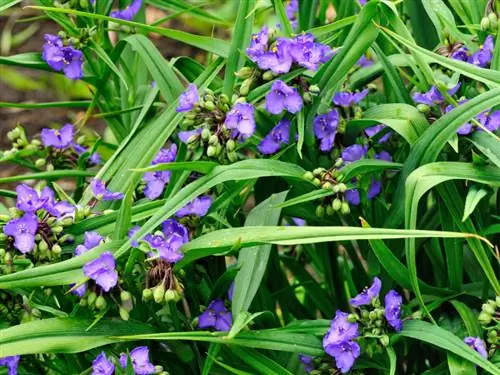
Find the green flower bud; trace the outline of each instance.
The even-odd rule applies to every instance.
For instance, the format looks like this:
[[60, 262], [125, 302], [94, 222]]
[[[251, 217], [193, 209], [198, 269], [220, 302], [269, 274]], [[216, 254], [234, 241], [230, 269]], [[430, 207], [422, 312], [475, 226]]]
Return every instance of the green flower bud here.
[[11, 254], [7, 252], [3, 257], [3, 263], [6, 264], [11, 264], [12, 260], [12, 256]]
[[382, 346], [387, 347], [389, 344], [390, 340], [388, 335], [384, 335], [379, 339], [381, 340], [379, 340]]
[[42, 168], [46, 163], [46, 159], [37, 159], [35, 162], [35, 166], [38, 168]]
[[334, 211], [339, 211], [341, 209], [342, 205], [342, 201], [340, 199], [336, 198], [337, 199], [334, 199], [332, 203], [332, 207]]
[[308, 171], [303, 174], [303, 178], [306, 180], [312, 181], [314, 178], [314, 176], [312, 172]]
[[498, 334], [496, 330], [492, 329], [494, 330], [489, 330], [487, 334], [488, 337], [491, 338], [496, 338]]
[[153, 294], [154, 299], [156, 303], [160, 303], [163, 301], [165, 293], [165, 288], [163, 284], [159, 284], [159, 285], [155, 287]]
[[197, 113], [192, 111], [189, 112], [187, 112], [184, 116], [185, 119], [189, 120], [193, 120], [193, 123], [197, 116]]
[[239, 78], [246, 79], [253, 75], [253, 69], [249, 67], [241, 67], [239, 71], [235, 73], [235, 76]]
[[333, 185], [328, 181], [324, 183], [323, 183], [321, 187], [326, 190], [328, 190], [332, 189]]
[[336, 159], [334, 166], [334, 167], [339, 168], [341, 165], [342, 167], [343, 162], [344, 162], [342, 158], [337, 158], [339, 159]]
[[63, 218], [60, 222], [63, 227], [71, 226], [72, 225], [74, 221], [73, 218], [68, 216], [68, 217]]
[[35, 308], [32, 308], [31, 311], [31, 315], [39, 319], [40, 317], [41, 319], [42, 315], [39, 309]]
[[34, 139], [31, 141], [31, 144], [36, 145], [34, 146], [39, 147], [41, 144], [40, 140]]
[[46, 223], [50, 226], [51, 226], [58, 220], [54, 217], [49, 217], [46, 221]]
[[42, 252], [44, 252], [48, 250], [48, 246], [46, 242], [43, 240], [41, 240], [38, 245], [39, 250]]
[[341, 210], [340, 208], [341, 214], [346, 215], [350, 213], [350, 209], [349, 204], [345, 201], [343, 201], [341, 205]]
[[153, 294], [152, 290], [147, 288], [148, 289], [144, 289], [142, 293], [142, 297], [144, 301], [148, 301], [152, 299], [153, 295]]
[[344, 183], [340, 183], [337, 185], [340, 193], [344, 193], [347, 189], [347, 187]]
[[303, 99], [305, 103], [311, 103], [313, 100], [313, 98], [311, 94], [312, 93], [306, 92], [303, 95]]
[[479, 314], [478, 319], [479, 323], [482, 325], [488, 325], [492, 320], [493, 319], [491, 315], [483, 311]]
[[490, 315], [494, 315], [495, 313], [495, 308], [494, 308], [488, 303], [486, 303], [482, 305], [482, 311]]
[[61, 226], [54, 226], [50, 229], [52, 229], [52, 232], [56, 234], [61, 234], [59, 233], [63, 232], [64, 228]]
[[234, 140], [230, 139], [229, 139], [226, 144], [226, 148], [228, 152], [234, 151], [236, 148], [236, 142]]
[[205, 127], [205, 129], [204, 127], [201, 134], [201, 138], [205, 141], [207, 141], [210, 137], [210, 131], [209, 129]]
[[322, 205], [318, 205], [320, 206], [317, 206], [316, 211], [316, 216], [320, 218], [324, 217], [325, 213], [325, 209]]
[[0, 248], [0, 258], [3, 258], [5, 256], [6, 252], [7, 251], [3, 248]]
[[229, 104], [230, 102], [230, 101], [229, 97], [225, 94], [221, 94], [219, 97], [220, 102], [223, 104]]
[[163, 367], [160, 365], [156, 365], [155, 368], [155, 374], [159, 374], [159, 373], [163, 372]]
[[238, 155], [237, 153], [233, 151], [234, 152], [229, 152], [228, 151], [227, 156], [230, 162], [234, 163], [235, 162], [238, 160]]
[[217, 151], [216, 147], [215, 147], [211, 145], [209, 147], [208, 145], [207, 151], [207, 153], [206, 151], [208, 157], [212, 157], [216, 156], [216, 151]]
[[29, 151], [35, 151], [37, 150], [37, 146], [36, 146], [32, 144], [27, 144], [25, 149]]
[[97, 297], [97, 294], [95, 292], [91, 292], [90, 294], [89, 292], [88, 299], [87, 297], [88, 303], [89, 305], [93, 305], [96, 301]]
[[246, 98], [244, 97], [238, 97], [232, 102], [235, 104], [245, 104], [246, 102]]
[[314, 169], [313, 171], [313, 175], [317, 177], [321, 176], [325, 171], [325, 168], [317, 167], [319, 168]]
[[194, 120], [188, 119], [189, 118], [184, 118], [182, 122], [184, 128], [187, 128], [193, 126], [195, 124]]
[[370, 311], [369, 313], [369, 317], [370, 321], [374, 321], [377, 320], [378, 317], [376, 312], [374, 311]]
[[332, 189], [333, 191], [333, 193], [338, 194], [340, 191], [339, 184], [335, 184], [337, 185], [334, 185]]
[[312, 182], [313, 182], [314, 185], [319, 187], [321, 184], [321, 183], [320, 179], [316, 178], [314, 178]]
[[95, 302], [95, 305], [97, 309], [102, 310], [106, 308], [107, 304], [106, 299], [102, 296], [98, 296]]
[[219, 141], [218, 136], [214, 134], [213, 134], [209, 137], [208, 142], [210, 145], [214, 145], [218, 143]]
[[328, 216], [332, 216], [334, 213], [334, 211], [331, 205], [330, 205], [326, 206], [326, 207], [325, 211]]
[[9, 215], [4, 214], [0, 214], [0, 221], [5, 222], [9, 221], [11, 219]]
[[61, 254], [62, 250], [62, 249], [58, 244], [54, 244], [51, 249], [54, 254]]
[[316, 95], [318, 95], [319, 94], [321, 90], [320, 89], [317, 85], [311, 85], [308, 90], [311, 94]]
[[241, 96], [247, 96], [253, 83], [253, 78], [248, 78], [244, 80], [241, 85], [240, 88], [239, 92]]
[[493, 12], [489, 14], [488, 17], [490, 23], [490, 27], [494, 30], [496, 30], [498, 27], [498, 18], [496, 14], [496, 13]]
[[430, 110], [430, 106], [426, 104], [419, 104], [418, 103], [417, 108], [420, 112], [425, 114], [429, 112]]
[[52, 164], [47, 164], [46, 168], [46, 172], [47, 171], [49, 172], [54, 171], [55, 168], [54, 167]]
[[347, 321], [351, 323], [354, 323], [358, 321], [359, 317], [357, 314], [354, 314], [352, 313], [347, 316]]
[[215, 105], [212, 101], [208, 101], [204, 103], [204, 108], [209, 111], [211, 112], [212, 111], [215, 109]]
[[129, 311], [122, 306], [120, 306], [119, 311], [120, 318], [125, 321], [128, 321], [130, 317], [129, 312]]
[[376, 328], [372, 329], [371, 333], [374, 335], [379, 335], [381, 334], [381, 330], [379, 328]]
[[274, 79], [274, 73], [271, 71], [267, 71], [262, 75], [262, 79], [265, 81], [270, 81]]
[[188, 138], [186, 143], [189, 145], [196, 143], [198, 141], [198, 137], [200, 137], [196, 134], [191, 135], [189, 138]]
[[175, 295], [175, 291], [171, 289], [169, 289], [165, 292], [164, 297], [165, 302], [174, 301], [176, 297]]
[[17, 127], [11, 130], [7, 133], [7, 137], [10, 141], [14, 141], [18, 139], [20, 136], [20, 129]]
[[130, 292], [123, 290], [122, 290], [120, 294], [120, 298], [123, 302], [131, 300], [131, 296]]
[[79, 305], [82, 307], [86, 307], [88, 304], [88, 302], [86, 298], [81, 298], [79, 302]]

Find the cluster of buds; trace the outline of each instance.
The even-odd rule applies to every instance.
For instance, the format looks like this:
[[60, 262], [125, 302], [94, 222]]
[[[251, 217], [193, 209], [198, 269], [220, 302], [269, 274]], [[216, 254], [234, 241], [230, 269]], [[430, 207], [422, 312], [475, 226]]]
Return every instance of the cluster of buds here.
[[[34, 156], [42, 158], [43, 156], [42, 152], [43, 147], [39, 139], [34, 139], [30, 142], [27, 138], [25, 130], [21, 125], [17, 125], [14, 129], [10, 130], [7, 134], [7, 137], [12, 143], [11, 149], [3, 151], [1, 155], [1, 160], [6, 161], [14, 159], [18, 157], [24, 158]], [[38, 162], [36, 165], [37, 167], [42, 168], [45, 163]]]
[[[122, 320], [128, 321], [130, 317], [130, 311], [132, 311], [134, 303], [132, 294], [129, 292], [120, 288], [118, 289], [113, 289], [113, 291], [106, 294], [100, 286], [89, 282], [87, 285], [88, 291], [80, 298], [80, 306], [87, 307], [94, 312], [100, 312], [104, 311], [110, 307], [110, 300], [118, 309], [119, 314]], [[119, 296], [116, 296], [114, 292], [119, 290]]]
[[15, 325], [19, 323], [19, 317], [21, 316], [23, 309], [23, 302], [20, 295], [15, 294], [8, 294], [10, 293], [0, 291], [0, 321], [10, 323], [9, 325]]
[[[143, 291], [143, 301], [149, 301], [154, 300], [154, 302], [159, 304], [164, 303], [168, 303], [172, 301], [176, 302], [182, 299], [183, 288], [182, 285], [173, 273], [172, 264], [161, 259], [155, 261], [153, 267], [149, 270], [146, 281], [146, 287]], [[153, 287], [149, 287], [149, 285], [153, 285]]]
[[337, 212], [343, 215], [346, 215], [350, 213], [350, 209], [349, 204], [345, 198], [345, 194], [348, 189], [346, 184], [338, 181], [339, 176], [340, 174], [337, 168], [338, 166], [342, 165], [342, 160], [338, 159], [333, 168], [329, 169], [321, 168], [317, 168], [311, 172], [309, 171], [304, 174], [304, 178], [312, 182], [316, 186], [328, 191], [332, 191], [333, 195], [326, 197], [321, 204], [316, 207], [316, 215], [321, 218], [326, 215], [331, 216]]
[[495, 300], [489, 300], [482, 305], [482, 310], [477, 318], [479, 322], [487, 332], [487, 337], [486, 341], [489, 345], [489, 357], [494, 356], [493, 355], [500, 344], [500, 296], [497, 296]]
[[480, 23], [481, 31], [491, 31], [496, 33], [498, 28], [499, 22], [497, 14], [495, 10], [498, 5], [499, 5], [497, 0], [490, 0], [487, 4], [484, 15]]

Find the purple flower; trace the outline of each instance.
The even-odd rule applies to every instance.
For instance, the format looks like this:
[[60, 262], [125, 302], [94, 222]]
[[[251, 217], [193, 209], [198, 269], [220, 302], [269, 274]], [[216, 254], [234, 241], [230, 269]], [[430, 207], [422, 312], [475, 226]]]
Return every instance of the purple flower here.
[[20, 355], [17, 355], [13, 356], [9, 356], [1, 358], [0, 359], [0, 366], [6, 366], [8, 369], [8, 375], [17, 375], [17, 370], [20, 359]]
[[296, 113], [300, 111], [302, 107], [303, 103], [302, 97], [301, 97], [296, 88], [286, 85], [282, 80], [276, 80], [273, 84], [270, 92], [266, 95], [266, 99], [265, 106], [267, 111], [273, 114], [279, 114], [285, 109], [291, 113]]
[[[495, 111], [489, 115], [488, 112], [484, 112], [479, 115], [476, 117], [481, 124], [486, 128], [492, 132], [495, 132], [500, 126], [500, 111]], [[477, 128], [477, 130], [482, 130], [481, 128]]]
[[99, 200], [109, 201], [114, 200], [119, 200], [123, 199], [124, 195], [122, 193], [118, 192], [112, 192], [108, 189], [106, 187], [104, 182], [96, 178], [94, 179], [93, 179], [90, 185], [92, 193], [95, 198]]
[[296, 21], [296, 16], [299, 10], [299, 4], [298, 0], [289, 0], [288, 3], [288, 5], [286, 7], [286, 14], [288, 19], [293, 22], [295, 19]]
[[101, 157], [99, 153], [97, 152], [93, 152], [88, 159], [89, 163], [92, 165], [97, 165], [101, 163]]
[[350, 189], [345, 192], [344, 196], [348, 203], [355, 206], [359, 205], [361, 201], [359, 191], [356, 189]]
[[371, 303], [373, 299], [377, 298], [380, 292], [381, 288], [381, 280], [377, 277], [375, 277], [371, 286], [365, 289], [359, 294], [349, 301], [352, 306], [358, 307], [363, 305], [367, 305]]
[[353, 105], [358, 103], [365, 98], [369, 91], [370, 90], [366, 89], [362, 91], [357, 93], [347, 92], [349, 91], [343, 92], [336, 92], [333, 98], [333, 103], [338, 106], [344, 107], [348, 107], [353, 106]]
[[64, 47], [62, 40], [57, 36], [49, 34], [45, 34], [45, 43], [42, 49], [42, 57], [53, 70], [60, 71], [64, 71], [65, 76], [70, 79], [80, 79], [83, 75], [83, 54], [81, 51], [69, 46]]
[[170, 180], [171, 172], [169, 171], [156, 171], [154, 172], [146, 172], [143, 179], [146, 183], [146, 188], [145, 186], [144, 194], [148, 199], [153, 200], [159, 197], [163, 193], [165, 186]]
[[402, 298], [396, 291], [391, 290], [386, 294], [385, 299], [385, 317], [388, 322], [396, 331], [400, 331], [402, 328], [401, 314]]
[[75, 207], [68, 202], [62, 201], [56, 202], [53, 190], [46, 186], [42, 190], [40, 197], [44, 202], [43, 208], [51, 215], [58, 218], [65, 215], [72, 215], [75, 211]]
[[367, 195], [369, 200], [370, 200], [374, 198], [381, 192], [381, 188], [382, 186], [381, 181], [377, 180], [374, 178], [372, 178], [371, 181], [368, 191]]
[[3, 229], [4, 234], [14, 237], [14, 247], [23, 253], [29, 252], [34, 248], [35, 240], [35, 235], [37, 231], [38, 227], [38, 219], [36, 215], [32, 213], [25, 213], [21, 218], [13, 219], [6, 223]]
[[315, 368], [312, 356], [303, 355], [299, 355], [299, 359], [300, 361], [304, 366], [305, 371], [308, 373], [312, 372]]
[[111, 375], [114, 373], [115, 367], [111, 361], [107, 358], [105, 353], [101, 352], [95, 359], [92, 363], [92, 375]]
[[[425, 104], [428, 105], [432, 105], [441, 103], [445, 100], [443, 96], [439, 91], [436, 86], [432, 86], [430, 90], [424, 93], [415, 93], [412, 97], [415, 103]], [[457, 92], [461, 85], [460, 81], [456, 86], [449, 90], [448, 89], [448, 94], [452, 96]]]
[[177, 211], [176, 216], [181, 217], [190, 215], [205, 216], [209, 209], [212, 203], [212, 198], [209, 196], [202, 196], [192, 200], [191, 202], [187, 203], [184, 207]]
[[97, 259], [90, 261], [84, 265], [83, 270], [84, 274], [88, 277], [93, 280], [106, 292], [107, 292], [117, 284], [118, 279], [118, 275], [115, 269], [115, 261], [114, 257], [112, 253], [108, 251], [101, 254]]
[[[155, 367], [149, 360], [149, 350], [147, 346], [140, 346], [135, 348], [130, 352], [130, 356], [132, 364], [135, 374], [142, 375], [154, 374], [156, 371]], [[127, 368], [128, 355], [125, 353], [121, 353], [120, 358], [120, 366], [125, 369]]]
[[489, 64], [493, 56], [494, 45], [493, 38], [490, 34], [485, 40], [484, 44], [480, 48], [477, 52], [474, 53], [469, 57], [468, 62], [479, 67], [486, 68]]
[[297, 217], [293, 217], [291, 218], [295, 225], [298, 226], [304, 226], [306, 225], [306, 221], [304, 219]]
[[160, 244], [156, 248], [161, 258], [171, 263], [175, 263], [184, 257], [184, 254], [179, 250], [185, 242], [184, 242], [183, 238], [176, 234], [175, 234], [168, 238], [158, 243]]
[[466, 337], [464, 340], [465, 344], [466, 344], [476, 351], [483, 357], [487, 359], [488, 358], [488, 354], [486, 350], [484, 341], [481, 338], [477, 337]]
[[321, 140], [320, 145], [320, 150], [324, 152], [330, 151], [332, 149], [335, 139], [339, 122], [339, 115], [337, 110], [334, 109], [326, 114], [322, 114], [315, 117], [313, 123], [313, 127], [315, 136]]
[[259, 57], [266, 52], [269, 39], [269, 31], [267, 26], [263, 26], [259, 33], [253, 34], [251, 40], [250, 45], [247, 49], [247, 54], [253, 62], [258, 62]]
[[[133, 237], [137, 231], [138, 232], [140, 230], [140, 226], [137, 225], [129, 229], [128, 233], [128, 237], [129, 239]], [[131, 246], [136, 248], [139, 247], [139, 244], [137, 240], [133, 240], [131, 243]]]
[[182, 131], [178, 132], [178, 136], [180, 141], [186, 144], [190, 137], [194, 135], [198, 135], [197, 136], [201, 134], [202, 130], [201, 128], [196, 128], [198, 129], [187, 131]]
[[230, 286], [228, 290], [228, 297], [229, 301], [232, 301], [233, 300], [234, 284], [235, 286], [234, 281], [233, 281]]
[[42, 129], [41, 134], [41, 138], [42, 142], [45, 147], [53, 147], [59, 149], [63, 149], [69, 147], [73, 142], [74, 133], [74, 129], [72, 124], [67, 124], [60, 129], [61, 130], [46, 128]]
[[75, 250], [75, 255], [77, 256], [82, 254], [100, 245], [104, 238], [96, 232], [91, 231], [93, 232], [85, 232], [84, 235], [84, 243], [77, 246]]
[[162, 224], [162, 231], [167, 239], [171, 236], [176, 235], [183, 239], [183, 243], [185, 243], [189, 241], [189, 234], [188, 230], [184, 225], [180, 224], [177, 220], [173, 219], [166, 219]]
[[205, 311], [199, 316], [199, 320], [198, 327], [203, 329], [210, 328], [214, 328], [218, 331], [229, 331], [231, 327], [232, 323], [232, 314], [226, 309], [222, 300], [213, 300], [209, 305]]
[[195, 105], [200, 99], [197, 88], [194, 84], [189, 84], [186, 90], [180, 95], [177, 108], [176, 109], [177, 112], [187, 112], [193, 109]]
[[[84, 296], [87, 290], [87, 284], [85, 283], [76, 288], [71, 290], [71, 293], [81, 298]], [[70, 287], [72, 288], [77, 284], [70, 284]]]
[[16, 187], [17, 199], [16, 203], [16, 207], [20, 210], [27, 212], [35, 212], [42, 208], [45, 204], [47, 200], [46, 198], [40, 196], [38, 192], [34, 189], [25, 184], [21, 184]]
[[272, 154], [278, 151], [282, 143], [287, 144], [289, 143], [290, 121], [287, 119], [281, 119], [278, 123], [262, 140], [257, 147], [262, 154]]
[[353, 366], [355, 361], [360, 355], [361, 350], [359, 344], [353, 341], [346, 341], [336, 345], [331, 345], [326, 352], [330, 355], [335, 358], [336, 366], [342, 373], [347, 373]]
[[257, 64], [261, 69], [266, 70], [270, 70], [275, 73], [280, 74], [289, 72], [293, 62], [293, 59], [290, 54], [290, 46], [292, 42], [290, 40], [283, 38], [277, 38], [275, 46], [270, 50], [261, 54], [257, 58]]
[[[387, 127], [383, 124], [379, 124], [374, 126], [367, 128], [364, 130], [365, 132], [368, 137], [373, 137]], [[380, 144], [385, 143], [389, 139], [392, 134], [392, 132], [387, 132], [386, 134], [379, 138], [378, 143]]]
[[133, 0], [131, 4], [124, 9], [123, 10], [115, 11], [110, 12], [110, 17], [116, 18], [124, 20], [131, 21], [139, 11], [142, 5], [142, 0]]
[[388, 152], [384, 150], [379, 153], [375, 155], [375, 159], [382, 160], [390, 162], [392, 162], [392, 157], [389, 152]]
[[356, 64], [357, 65], [361, 67], [366, 67], [370, 66], [374, 64], [373, 60], [369, 59], [366, 55], [362, 55], [361, 57]]
[[358, 323], [352, 323], [347, 320], [348, 314], [339, 310], [337, 310], [334, 318], [331, 322], [330, 328], [326, 334], [323, 339], [323, 346], [325, 350], [328, 354], [328, 347], [339, 344], [346, 341], [355, 339], [359, 336], [358, 327]]
[[253, 105], [245, 103], [236, 103], [226, 115], [225, 121], [224, 123], [227, 129], [234, 131], [232, 135], [234, 138], [239, 137], [246, 139], [253, 135], [256, 126], [254, 116], [254, 109]]
[[319, 65], [328, 61], [333, 55], [331, 48], [329, 46], [319, 43], [314, 43], [314, 36], [309, 33], [305, 34], [302, 34], [295, 37], [290, 45], [290, 54], [297, 64], [313, 71], [317, 70]]
[[469, 57], [468, 53], [468, 49], [466, 47], [462, 46], [453, 52], [452, 53], [450, 56], [452, 59], [461, 61], [466, 62], [468, 61]]
[[345, 164], [347, 164], [361, 159], [365, 157], [368, 150], [368, 147], [365, 145], [354, 144], [345, 148], [342, 152], [341, 156]]

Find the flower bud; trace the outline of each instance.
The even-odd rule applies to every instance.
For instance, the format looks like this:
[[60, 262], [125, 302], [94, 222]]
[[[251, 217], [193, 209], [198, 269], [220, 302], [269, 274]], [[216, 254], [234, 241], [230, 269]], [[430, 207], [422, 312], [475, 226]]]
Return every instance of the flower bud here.
[[229, 97], [225, 94], [220, 94], [219, 99], [222, 104], [229, 104], [230, 102], [230, 101]]
[[389, 344], [390, 340], [388, 335], [384, 335], [379, 339], [381, 340], [379, 340], [382, 346], [387, 347]]
[[322, 205], [318, 205], [320, 206], [317, 206], [316, 211], [316, 216], [320, 218], [324, 217], [325, 213], [325, 209]]
[[11, 130], [7, 133], [7, 136], [10, 141], [14, 141], [18, 139], [20, 136], [20, 131], [19, 127], [17, 127]]
[[314, 176], [312, 172], [308, 171], [303, 174], [303, 178], [306, 180], [312, 181], [314, 178]]
[[214, 145], [218, 143], [219, 141], [218, 136], [214, 134], [213, 134], [209, 137], [208, 142], [210, 145]]
[[341, 214], [346, 215], [350, 213], [350, 209], [349, 204], [345, 201], [343, 201], [341, 205], [341, 210], [340, 208]]
[[321, 187], [322, 187], [322, 189], [328, 190], [332, 189], [333, 185], [328, 181], [324, 182], [326, 183], [323, 183]]
[[494, 330], [489, 330], [487, 334], [488, 338], [496, 338], [498, 334], [496, 330], [492, 329]]
[[49, 172], [54, 171], [55, 168], [54, 167], [52, 164], [47, 164], [46, 168], [46, 172], [47, 171]]
[[483, 311], [479, 314], [478, 319], [478, 320], [481, 325], [485, 325], [489, 324], [492, 320], [493, 319], [491, 315]]
[[153, 293], [151, 289], [145, 288], [142, 293], [142, 297], [144, 301], [148, 301], [152, 299], [153, 295]]
[[88, 304], [88, 302], [86, 298], [81, 298], [79, 302], [79, 305], [82, 307], [86, 307]]
[[490, 23], [490, 27], [494, 30], [496, 30], [498, 27], [498, 18], [495, 12], [491, 12], [488, 16], [488, 18]]
[[490, 315], [494, 315], [495, 313], [495, 308], [494, 308], [488, 303], [486, 303], [482, 305], [482, 311]]
[[182, 123], [185, 129], [186, 128], [193, 126], [195, 124], [194, 120], [188, 119], [189, 118], [184, 118], [182, 122]]
[[228, 152], [234, 151], [236, 147], [236, 142], [234, 140], [230, 139], [229, 139], [226, 144], [226, 148]]
[[262, 75], [262, 79], [265, 81], [270, 81], [274, 79], [274, 73], [271, 71], [267, 71]]
[[347, 187], [344, 183], [340, 183], [337, 185], [340, 193], [344, 193], [347, 189]]
[[54, 217], [49, 217], [46, 221], [46, 223], [50, 226], [51, 226], [58, 220]]
[[381, 333], [381, 332], [380, 328], [373, 328], [371, 332], [373, 336], [374, 335], [380, 335]]
[[7, 251], [3, 248], [0, 248], [0, 258], [3, 258], [5, 256], [6, 252]]
[[347, 316], [347, 321], [351, 323], [354, 323], [358, 321], [359, 317], [357, 314], [354, 314], [352, 313]]
[[34, 146], [39, 147], [41, 144], [40, 140], [34, 139], [31, 141], [31, 144], [36, 145]]
[[334, 199], [332, 203], [332, 207], [334, 211], [339, 211], [341, 209], [342, 205], [342, 201], [340, 199], [336, 198], [337, 199]]
[[480, 27], [482, 31], [486, 31], [490, 29], [490, 21], [488, 17], [483, 17], [480, 23]]
[[235, 76], [239, 78], [246, 79], [253, 75], [253, 69], [249, 67], [241, 67], [239, 71], [235, 73]]
[[335, 184], [337, 185], [334, 185], [332, 189], [333, 191], [333, 193], [338, 194], [340, 191], [339, 184]]
[[57, 234], [61, 234], [59, 233], [63, 232], [64, 228], [61, 226], [53, 226], [51, 229], [53, 233]]
[[74, 222], [73, 218], [69, 216], [68, 216], [60, 220], [60, 224], [64, 227], [71, 226]]
[[174, 290], [170, 289], [169, 289], [165, 292], [164, 296], [164, 300], [167, 302], [174, 301], [176, 297], [175, 292]]
[[7, 252], [3, 257], [3, 263], [6, 264], [11, 264], [12, 260], [12, 256], [11, 254]]
[[312, 93], [306, 92], [303, 95], [303, 99], [305, 103], [312, 103], [313, 99], [312, 95], [310, 94]]
[[369, 317], [370, 321], [375, 321], [378, 317], [376, 312], [374, 311], [370, 311], [369, 313]]
[[332, 216], [334, 213], [334, 211], [331, 205], [330, 205], [326, 206], [326, 207], [325, 211], [328, 216]]
[[241, 85], [240, 88], [239, 92], [241, 96], [247, 96], [253, 83], [253, 78], [248, 78], [244, 80]]
[[38, 168], [42, 168], [46, 163], [46, 159], [37, 159], [35, 162], [35, 166]]
[[238, 160], [238, 155], [237, 153], [233, 151], [234, 152], [229, 152], [228, 151], [227, 156], [230, 162], [234, 163], [235, 162]]
[[418, 103], [417, 108], [420, 112], [425, 114], [429, 112], [430, 110], [430, 106], [426, 104], [419, 104]]
[[317, 167], [319, 168], [314, 169], [313, 171], [313, 175], [317, 177], [321, 176], [325, 171], [325, 168]]
[[320, 92], [320, 88], [316, 85], [310, 85], [308, 91], [313, 95], [318, 95]]
[[215, 104], [211, 101], [206, 101], [208, 102], [204, 102], [204, 107], [206, 110], [211, 112], [212, 111], [215, 109]]
[[41, 240], [38, 245], [38, 249], [42, 252], [44, 252], [48, 250], [48, 246], [47, 243], [43, 240]]
[[90, 292], [87, 298], [88, 302], [89, 305], [93, 305], [96, 301], [97, 297], [97, 294], [95, 292], [91, 292], [91, 294]]
[[202, 140], [207, 141], [210, 137], [210, 131], [207, 127], [203, 128], [201, 135]]
[[126, 302], [124, 301], [129, 301], [131, 299], [131, 295], [130, 292], [123, 290], [122, 290], [120, 294], [120, 297], [121, 301]]
[[130, 317], [128, 310], [126, 309], [122, 306], [120, 306], [119, 311], [120, 318], [125, 321], [128, 321]]
[[95, 305], [97, 309], [102, 310], [106, 308], [107, 304], [106, 300], [103, 296], [98, 296], [95, 302]]
[[211, 145], [209, 147], [208, 145], [207, 151], [207, 153], [206, 151], [208, 157], [212, 157], [216, 156], [216, 147], [215, 147]]
[[160, 303], [163, 301], [165, 293], [165, 288], [163, 284], [159, 284], [159, 285], [155, 287], [153, 294], [154, 299], [156, 303]]
[[155, 374], [161, 374], [159, 373], [163, 372], [163, 367], [160, 365], [155, 365]]

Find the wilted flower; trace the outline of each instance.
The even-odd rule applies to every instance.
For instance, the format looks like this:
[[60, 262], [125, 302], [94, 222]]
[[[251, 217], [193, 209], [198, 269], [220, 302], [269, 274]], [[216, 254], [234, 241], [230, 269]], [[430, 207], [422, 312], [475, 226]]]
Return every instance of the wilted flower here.
[[466, 344], [476, 351], [483, 357], [487, 359], [488, 358], [488, 354], [486, 350], [484, 341], [481, 338], [477, 337], [466, 337], [464, 340], [465, 344]]
[[396, 291], [390, 290], [386, 295], [384, 300], [385, 306], [385, 317], [388, 322], [396, 331], [400, 331], [402, 328], [401, 314], [402, 298]]
[[180, 95], [177, 108], [176, 109], [177, 112], [185, 112], [189, 111], [193, 109], [195, 105], [200, 99], [197, 88], [194, 84], [189, 84], [187, 89]]
[[75, 250], [75, 255], [77, 256], [82, 254], [100, 245], [101, 243], [104, 239], [99, 233], [91, 231], [92, 232], [85, 232], [84, 235], [84, 243], [77, 246]]
[[90, 261], [84, 265], [83, 270], [84, 274], [88, 277], [93, 280], [106, 292], [107, 292], [117, 284], [118, 279], [118, 275], [115, 269], [115, 260], [113, 254], [110, 252], [103, 252], [97, 259]]
[[9, 356], [1, 358], [0, 359], [0, 366], [6, 366], [8, 369], [8, 375], [17, 375], [17, 370], [20, 359], [20, 355], [17, 355], [13, 356]]
[[350, 300], [350, 305], [358, 307], [363, 305], [367, 305], [371, 303], [373, 299], [377, 298], [380, 292], [381, 288], [381, 280], [377, 277], [375, 277], [371, 286], [365, 289], [359, 294]]
[[21, 218], [13, 219], [6, 223], [3, 229], [4, 234], [14, 237], [14, 247], [23, 253], [29, 252], [34, 249], [35, 239], [35, 235], [37, 231], [38, 227], [38, 219], [36, 215], [32, 213], [25, 213]]
[[110, 12], [110, 17], [116, 18], [124, 20], [131, 21], [139, 11], [142, 5], [142, 0], [133, 0], [131, 4], [124, 9], [123, 10], [115, 11]]
[[80, 79], [83, 75], [83, 54], [81, 51], [69, 46], [64, 47], [61, 39], [54, 35], [46, 34], [44, 38], [46, 42], [43, 47], [42, 57], [53, 70], [60, 71], [64, 71], [65, 77], [72, 79]]
[[231, 327], [232, 323], [232, 314], [226, 308], [222, 300], [213, 300], [209, 305], [205, 311], [199, 316], [199, 320], [198, 327], [203, 329], [208, 328], [214, 328], [219, 331], [229, 331]]
[[[84, 283], [83, 284], [71, 290], [71, 293], [81, 298], [86, 294], [87, 289], [87, 285], [88, 284]], [[77, 284], [71, 284], [70, 287], [72, 288]]]
[[57, 149], [63, 149], [69, 147], [73, 142], [74, 132], [74, 128], [72, 124], [67, 124], [60, 129], [61, 130], [46, 128], [42, 129], [41, 134], [41, 139], [44, 146], [49, 147], [53, 147]]
[[289, 143], [290, 121], [287, 119], [281, 119], [278, 123], [262, 140], [257, 147], [262, 154], [272, 154], [278, 151], [282, 143], [287, 144]]
[[250, 137], [255, 132], [255, 128], [254, 109], [253, 105], [245, 103], [236, 103], [227, 114], [224, 123], [227, 129], [234, 131], [232, 135], [234, 138], [239, 137], [246, 139]]
[[[137, 225], [129, 229], [128, 234], [128, 238], [132, 238], [135, 234], [137, 232], [140, 230], [140, 226]], [[137, 240], [133, 240], [131, 243], [131, 246], [136, 248], [139, 247], [139, 244]]]
[[286, 83], [280, 80], [276, 80], [273, 84], [270, 92], [266, 95], [266, 99], [265, 106], [267, 111], [273, 114], [279, 114], [285, 109], [291, 113], [296, 113], [300, 111], [302, 107], [303, 103], [302, 97], [301, 97], [296, 88], [286, 85]]
[[341, 156], [343, 160], [346, 164], [359, 160], [365, 157], [368, 150], [368, 147], [365, 145], [354, 144], [345, 148], [342, 152]]
[[194, 199], [188, 203], [182, 208], [176, 212], [176, 216], [181, 217], [190, 215], [205, 216], [208, 211], [210, 207], [213, 199], [209, 196], [202, 196]]
[[315, 117], [313, 123], [314, 134], [317, 138], [321, 140], [320, 145], [320, 150], [326, 152], [331, 150], [333, 146], [335, 139], [339, 122], [339, 115], [337, 110], [335, 108], [326, 114], [322, 114]]
[[106, 201], [117, 200], [123, 199], [124, 195], [122, 193], [118, 192], [112, 192], [108, 189], [106, 187], [104, 182], [96, 178], [94, 179], [93, 179], [90, 185], [93, 196], [97, 199]]
[[354, 93], [348, 91], [344, 92], [338, 92], [333, 96], [333, 100], [332, 100], [335, 105], [343, 107], [350, 107], [358, 103], [365, 98], [369, 92], [368, 88], [360, 92]]
[[[424, 93], [415, 93], [412, 98], [417, 103], [429, 105], [432, 105], [441, 103], [445, 100], [443, 96], [437, 88], [436, 86], [432, 86], [430, 90]], [[452, 96], [457, 92], [461, 85], [460, 81], [456, 86], [449, 90], [448, 89], [448, 94]]]
[[101, 352], [94, 360], [92, 363], [92, 375], [111, 375], [114, 373], [115, 367], [113, 363], [107, 358], [105, 353]]
[[[156, 371], [155, 367], [149, 360], [149, 350], [147, 346], [142, 346], [134, 348], [130, 353], [130, 357], [135, 374], [142, 375], [154, 374]], [[123, 369], [127, 368], [128, 355], [125, 353], [121, 353], [120, 358], [120, 365]]]

